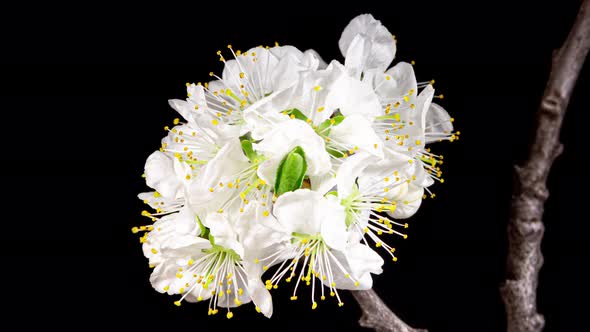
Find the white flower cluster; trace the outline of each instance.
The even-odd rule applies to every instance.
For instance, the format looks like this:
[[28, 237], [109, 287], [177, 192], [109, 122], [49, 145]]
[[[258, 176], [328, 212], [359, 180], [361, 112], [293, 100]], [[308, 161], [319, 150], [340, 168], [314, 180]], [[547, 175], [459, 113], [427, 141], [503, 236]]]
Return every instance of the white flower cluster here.
[[282, 281], [293, 284], [293, 300], [297, 299], [297, 288], [309, 286], [311, 308], [316, 309], [319, 301], [332, 297], [341, 306], [340, 289], [362, 290], [373, 287], [371, 275], [382, 273], [383, 259], [368, 244], [383, 248], [395, 262], [394, 248], [382, 241], [385, 234], [396, 234], [405, 239], [407, 223], [399, 221], [414, 214], [434, 181], [443, 181], [439, 167], [443, 158], [430, 152], [426, 145], [436, 141], [457, 139], [458, 132], [453, 132], [452, 119], [443, 108], [431, 101], [435, 97], [432, 82], [417, 83], [412, 65], [402, 62], [388, 69], [396, 52], [396, 40], [379, 21], [367, 14], [354, 18], [343, 32], [339, 45], [346, 62], [333, 61], [328, 65], [312, 50], [302, 52], [291, 46], [257, 47], [241, 53], [228, 46], [233, 59], [227, 60], [218, 52], [224, 67], [221, 76], [210, 73], [214, 80], [204, 84], [187, 84], [187, 100], [170, 100], [170, 104], [181, 116], [168, 131], [160, 149], [148, 157], [145, 167], [146, 183], [156, 191], [139, 194], [140, 198], [155, 211], [142, 211], [154, 224], [132, 228], [134, 233], [142, 232], [143, 251], [153, 269], [150, 280], [156, 291], [179, 296], [175, 303], [208, 301], [209, 314], [216, 314], [220, 307], [227, 310], [227, 318], [233, 317], [232, 308], [252, 301], [257, 311], [270, 318], [273, 309], [270, 291]]

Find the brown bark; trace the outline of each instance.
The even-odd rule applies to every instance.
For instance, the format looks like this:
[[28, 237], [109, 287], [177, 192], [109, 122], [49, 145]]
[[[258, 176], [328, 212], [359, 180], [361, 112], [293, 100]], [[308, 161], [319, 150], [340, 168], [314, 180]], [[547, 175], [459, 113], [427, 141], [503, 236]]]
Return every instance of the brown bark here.
[[426, 330], [416, 329], [409, 326], [393, 313], [379, 297], [374, 290], [370, 289], [371, 290], [357, 291], [352, 291], [353, 295], [359, 304], [363, 312], [362, 316], [359, 323], [362, 327], [371, 328], [378, 332], [426, 332]]
[[508, 227], [508, 240], [509, 244], [506, 281], [501, 290], [507, 313], [507, 332], [525, 332], [542, 331], [544, 324], [544, 317], [536, 311], [536, 292], [538, 284], [538, 276], [543, 260], [540, 246], [544, 231], [542, 220], [545, 202], [548, 197], [546, 181], [554, 160], [559, 156], [563, 148], [559, 140], [561, 126], [574, 87], [590, 46], [590, 0], [585, 0], [582, 4], [575, 22], [563, 46], [554, 53], [551, 71], [537, 115], [537, 124], [535, 138], [530, 150], [528, 159], [522, 167], [515, 166], [516, 182], [512, 202], [511, 218]]

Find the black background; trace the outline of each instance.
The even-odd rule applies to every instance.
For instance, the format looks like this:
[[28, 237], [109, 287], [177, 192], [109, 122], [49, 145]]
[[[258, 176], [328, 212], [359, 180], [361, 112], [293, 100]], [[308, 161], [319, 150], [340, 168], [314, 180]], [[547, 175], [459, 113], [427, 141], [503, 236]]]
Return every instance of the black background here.
[[[254, 2], [197, 4], [172, 10], [142, 5], [129, 10], [97, 5], [87, 8], [33, 6], [2, 12], [2, 58], [0, 96], [3, 133], [0, 176], [4, 214], [2, 219], [3, 301], [9, 308], [8, 316], [24, 328], [32, 324], [63, 328], [119, 328], [216, 329], [245, 328], [259, 331], [288, 330], [362, 330], [356, 323], [361, 313], [349, 293], [344, 295], [345, 306], [339, 309], [335, 303], [323, 303], [313, 312], [302, 290], [299, 301], [291, 302], [286, 285], [275, 294], [275, 314], [269, 321], [256, 314], [250, 305], [237, 310], [231, 322], [222, 315], [207, 317], [205, 304], [172, 305], [173, 298], [154, 292], [148, 281], [150, 271], [132, 227], [144, 221], [139, 215], [143, 207], [136, 194], [147, 189], [141, 176], [145, 159], [157, 147], [167, 125], [177, 116], [166, 100], [185, 96], [185, 82], [207, 81], [209, 71], [222, 71], [215, 52], [230, 43], [243, 50], [255, 45], [279, 43], [315, 49], [326, 59], [342, 59], [337, 46], [341, 31], [352, 17], [368, 11], [381, 20], [398, 39], [397, 61], [415, 60], [418, 80], [436, 79], [435, 88], [446, 96], [440, 103], [451, 113], [463, 137], [457, 142], [434, 147], [445, 155], [445, 184], [436, 186], [437, 199], [427, 201], [412, 220], [408, 241], [393, 239], [401, 259], [395, 264], [388, 262], [382, 275], [374, 277], [376, 289], [391, 308], [410, 324], [436, 331], [502, 331], [505, 327], [504, 311], [498, 290], [504, 276], [506, 247], [505, 227], [508, 219], [512, 179], [512, 165], [524, 159], [531, 139], [534, 117], [549, 72], [551, 52], [562, 44], [577, 12], [579, 1], [557, 1], [552, 4], [537, 3], [527, 7], [508, 2], [432, 5], [408, 1], [391, 1], [383, 5], [372, 5], [365, 1], [354, 5], [322, 6], [312, 3], [278, 3], [269, 6]], [[556, 161], [549, 183], [551, 195], [546, 206], [545, 264], [540, 276], [539, 309], [547, 318], [546, 331], [563, 331], [568, 326], [581, 326], [586, 314], [584, 281], [588, 280], [586, 269], [587, 178], [586, 126], [590, 77], [587, 64], [582, 72], [563, 127], [564, 154]]]

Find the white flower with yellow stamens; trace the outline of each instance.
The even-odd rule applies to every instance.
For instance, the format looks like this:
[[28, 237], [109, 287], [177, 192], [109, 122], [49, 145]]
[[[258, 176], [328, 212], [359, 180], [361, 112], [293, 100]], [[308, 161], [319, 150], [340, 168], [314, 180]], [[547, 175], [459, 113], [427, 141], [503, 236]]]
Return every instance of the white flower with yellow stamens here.
[[[417, 83], [412, 64], [401, 62], [385, 71], [394, 58], [396, 51], [395, 40], [384, 26], [370, 14], [356, 16], [343, 31], [339, 44], [342, 53], [346, 58], [345, 65], [350, 75], [362, 81], [364, 85], [372, 88], [379, 99], [381, 110], [378, 114], [368, 115], [372, 120], [374, 130], [389, 149], [399, 151], [412, 157], [414, 162], [421, 163], [434, 180], [442, 181], [440, 168], [436, 165], [442, 163], [442, 157], [431, 153], [425, 144], [441, 140], [456, 140], [460, 132], [453, 132], [453, 120], [442, 107], [432, 102], [434, 96], [433, 81]], [[409, 190], [416, 197], [420, 190]]]
[[398, 260], [394, 254], [395, 249], [383, 239], [382, 234], [396, 234], [406, 239], [407, 235], [403, 230], [408, 227], [408, 223], [401, 223], [395, 220], [408, 218], [416, 212], [421, 203], [424, 190], [424, 186], [431, 184], [432, 180], [426, 175], [421, 166], [413, 163], [408, 163], [412, 158], [404, 154], [391, 152], [386, 154], [387, 158], [381, 159], [365, 153], [358, 154], [351, 157], [341, 166], [337, 176], [337, 191], [329, 193], [337, 196], [346, 213], [346, 225], [351, 233], [351, 241], [357, 241], [362, 238], [371, 240], [376, 246], [386, 249], [393, 260]]
[[[279, 197], [274, 206], [274, 213], [277, 219], [263, 222], [264, 224], [282, 234], [286, 235], [290, 240], [288, 245], [268, 256], [259, 258], [256, 262], [265, 266], [273, 265], [280, 262], [280, 266], [272, 276], [265, 281], [268, 289], [275, 288], [282, 279], [295, 284], [291, 300], [297, 300], [297, 290], [302, 282], [311, 287], [311, 301], [313, 310], [317, 307], [317, 299], [326, 300], [326, 294], [336, 297], [340, 306], [343, 304], [337, 289], [369, 289], [372, 285], [372, 279], [369, 273], [380, 274], [383, 261], [379, 255], [365, 245], [348, 242], [348, 234], [345, 222], [345, 211], [343, 206], [330, 196], [326, 197], [317, 192], [304, 189], [300, 189], [293, 192], [286, 193]], [[316, 286], [321, 289], [316, 292]]]
[[268, 317], [272, 316], [272, 303], [271, 296], [260, 278], [262, 271], [250, 258], [272, 249], [273, 245], [281, 242], [281, 238], [269, 233], [270, 229], [257, 225], [243, 225], [250, 223], [258, 209], [256, 204], [250, 204], [243, 213], [233, 211], [223, 214], [211, 213], [201, 222], [195, 218], [163, 218], [154, 224], [154, 228], [148, 235], [144, 247], [144, 251], [156, 265], [150, 280], [156, 290], [172, 295], [180, 294], [181, 298], [174, 303], [179, 306], [184, 299], [191, 302], [209, 301], [209, 314], [216, 314], [220, 308], [227, 308], [226, 317], [233, 318], [232, 308], [254, 301], [257, 310]]
[[439, 166], [443, 157], [432, 154], [425, 145], [440, 140], [456, 140], [459, 133], [453, 132], [452, 119], [443, 108], [432, 102], [435, 97], [432, 82], [417, 83], [412, 65], [402, 62], [388, 69], [396, 54], [396, 41], [388, 30], [370, 15], [359, 15], [345, 29], [338, 45], [346, 58], [343, 64], [333, 60], [328, 66], [313, 50], [302, 52], [291, 46], [258, 47], [242, 52], [227, 46], [233, 58], [227, 61], [221, 51], [217, 53], [224, 65], [221, 75], [210, 73], [214, 80], [207, 83], [187, 84], [187, 99], [168, 102], [181, 116], [168, 131], [160, 149], [148, 158], [145, 168], [146, 183], [156, 191], [139, 194], [139, 198], [156, 211], [141, 213], [154, 223], [131, 228], [133, 233], [141, 233], [140, 242], [153, 270], [150, 281], [157, 291], [181, 297], [174, 303], [208, 301], [209, 315], [227, 307], [226, 318], [233, 318], [232, 308], [253, 301], [257, 311], [270, 318], [273, 311], [270, 289], [278, 288], [281, 280], [295, 284], [291, 299], [296, 300], [299, 287], [311, 287], [311, 308], [316, 310], [319, 300], [334, 296], [341, 307], [340, 289], [360, 290], [372, 288], [372, 275], [382, 273], [383, 260], [371, 246], [384, 248], [395, 262], [394, 248], [385, 242], [386, 233], [406, 237], [407, 223], [399, 221], [415, 214], [434, 181], [443, 182]]
[[[270, 160], [261, 166], [261, 176], [268, 182], [273, 182], [272, 175], [285, 152], [292, 147], [283, 143], [285, 135], [293, 131], [315, 146], [307, 148], [302, 146], [305, 151], [318, 151], [313, 153], [318, 158], [309, 158], [310, 168], [309, 177], [312, 189], [325, 192], [332, 187], [338, 167], [347, 156], [363, 151], [382, 157], [383, 142], [374, 131], [371, 116], [380, 113], [380, 106], [378, 98], [371, 87], [348, 76], [343, 66], [334, 60], [326, 69], [304, 73], [298, 83], [262, 102], [256, 104], [244, 111], [244, 117], [252, 129], [252, 137], [263, 141], [253, 147], [263, 153], [269, 153], [278, 157]], [[307, 128], [302, 124], [306, 122]], [[320, 163], [319, 167], [314, 165]]]

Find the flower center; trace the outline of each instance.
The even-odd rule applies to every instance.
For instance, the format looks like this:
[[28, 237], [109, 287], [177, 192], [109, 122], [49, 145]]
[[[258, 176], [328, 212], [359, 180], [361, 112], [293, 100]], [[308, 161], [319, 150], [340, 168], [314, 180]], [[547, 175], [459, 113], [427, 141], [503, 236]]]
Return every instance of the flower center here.
[[[336, 278], [337, 273], [343, 275], [350, 280], [355, 286], [359, 286], [359, 281], [352, 277], [340, 260], [332, 251], [319, 234], [308, 234], [293, 232], [291, 239], [291, 246], [283, 250], [274, 253], [260, 260], [255, 260], [255, 263], [263, 263], [263, 270], [267, 270], [272, 265], [276, 262], [283, 261], [280, 265], [272, 277], [266, 281], [266, 288], [270, 290], [278, 288], [278, 283], [284, 278], [285, 282], [290, 283], [294, 277], [296, 279], [293, 294], [290, 300], [298, 300], [297, 291], [301, 282], [305, 282], [305, 286], [311, 286], [311, 297], [312, 309], [316, 309], [318, 304], [315, 297], [316, 293], [316, 279], [319, 283], [320, 293], [320, 298], [322, 301], [326, 299], [326, 292], [332, 297], [336, 297], [339, 306], [343, 305], [337, 289]], [[289, 260], [284, 258], [289, 256]]]

